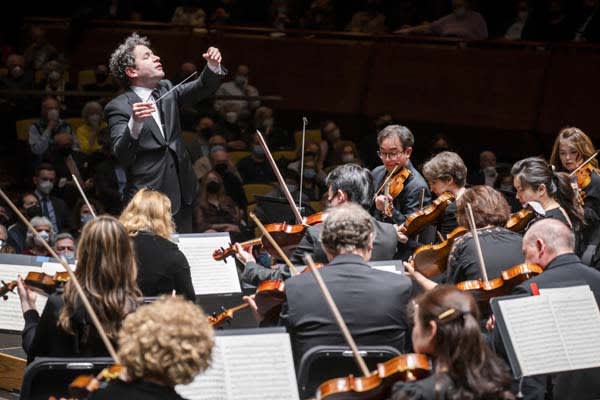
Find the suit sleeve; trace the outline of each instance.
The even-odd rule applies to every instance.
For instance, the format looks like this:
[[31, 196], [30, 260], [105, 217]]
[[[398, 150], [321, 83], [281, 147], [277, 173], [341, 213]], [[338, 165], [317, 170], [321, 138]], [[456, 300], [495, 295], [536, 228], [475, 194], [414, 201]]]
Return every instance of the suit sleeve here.
[[[138, 140], [133, 137], [129, 127], [129, 123], [131, 116], [131, 111], [128, 104], [124, 104], [124, 96], [122, 99], [118, 98], [109, 103], [105, 109], [105, 115], [109, 126], [113, 150], [114, 153], [122, 166], [130, 166], [135, 162], [138, 145]], [[120, 100], [121, 104], [117, 104]]]
[[240, 279], [244, 282], [254, 286], [258, 286], [261, 282], [267, 280], [286, 279], [291, 276], [287, 268], [282, 266], [280, 269], [275, 269], [267, 268], [261, 265], [254, 262], [248, 262], [245, 266]]
[[214, 72], [207, 67], [206, 66], [198, 78], [191, 82], [180, 85], [175, 91], [177, 94], [177, 100], [180, 105], [185, 104], [194, 104], [211, 96], [216, 92], [220, 85], [220, 80], [219, 75]]

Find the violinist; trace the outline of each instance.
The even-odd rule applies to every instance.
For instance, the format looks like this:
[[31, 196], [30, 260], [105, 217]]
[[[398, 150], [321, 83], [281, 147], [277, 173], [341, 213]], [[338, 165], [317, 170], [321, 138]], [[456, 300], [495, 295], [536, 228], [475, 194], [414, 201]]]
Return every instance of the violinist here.
[[[125, 228], [114, 217], [102, 216], [87, 223], [84, 228], [77, 251], [77, 266], [75, 274], [87, 294], [108, 336], [112, 341], [116, 341], [117, 333], [123, 319], [136, 308], [137, 300], [141, 295], [136, 282], [137, 269], [133, 249]], [[108, 352], [100, 337], [83, 307], [73, 284], [69, 281], [65, 284], [64, 293], [57, 293], [50, 295], [41, 316], [36, 309], [36, 293], [25, 285], [19, 276], [17, 283], [25, 324], [22, 334], [23, 344], [29, 363], [36, 357], [77, 357], [108, 356]]]
[[585, 226], [582, 230], [582, 261], [586, 264], [596, 267], [600, 267], [600, 255], [597, 250], [600, 239], [600, 177], [598, 167], [598, 159], [594, 158], [584, 166], [581, 165], [597, 152], [590, 138], [580, 129], [573, 127], [561, 129], [556, 139], [553, 148], [550, 163], [557, 166], [561, 170], [572, 173], [581, 166], [580, 172], [575, 174], [571, 179], [577, 180], [583, 203]]
[[413, 301], [412, 317], [414, 322], [412, 334], [413, 351], [430, 355], [434, 360], [434, 372], [427, 378], [411, 382], [397, 382], [392, 390], [391, 400], [482, 399], [515, 399], [514, 395], [510, 392], [510, 378], [507, 365], [492, 352], [486, 344], [479, 328], [479, 314], [476, 302], [472, 296], [451, 286], [443, 285], [421, 295]]
[[[366, 210], [370, 207], [373, 195], [373, 183], [370, 171], [355, 164], [344, 164], [333, 169], [326, 178], [327, 198], [330, 209], [348, 203], [353, 203], [359, 205]], [[396, 234], [396, 230], [392, 224], [381, 222], [371, 217], [375, 232], [371, 261], [394, 259], [399, 244]], [[306, 253], [310, 255], [316, 263], [327, 263], [327, 257], [321, 243], [320, 236], [323, 228], [323, 224], [308, 226], [301, 241], [292, 255], [291, 260], [292, 264], [301, 265], [305, 264], [302, 258]], [[247, 262], [242, 275], [243, 281], [256, 286], [261, 281], [269, 279], [284, 279], [290, 276], [288, 269], [270, 269], [251, 262]]]
[[[513, 294], [532, 294], [530, 283], [535, 282], [539, 289], [585, 285], [589, 285], [596, 299], [596, 303], [600, 304], [600, 272], [583, 264], [575, 253], [575, 238], [573, 233], [563, 222], [549, 218], [534, 222], [523, 238], [522, 250], [528, 263], [536, 263], [544, 269], [543, 273], [528, 280], [519, 285], [513, 290]], [[561, 373], [555, 378], [554, 399], [584, 399], [600, 398], [600, 368], [595, 368]], [[541, 390], [539, 398], [543, 398], [543, 392], [546, 388], [546, 384], [537, 379], [525, 385], [523, 391], [526, 396], [525, 388]], [[495, 342], [500, 344], [497, 332], [495, 332]], [[535, 386], [535, 381], [539, 382]]]
[[[468, 229], [469, 225], [467, 220], [466, 205], [471, 204], [475, 222], [488, 276], [491, 279], [498, 277], [503, 270], [523, 262], [523, 256], [521, 250], [522, 239], [520, 235], [504, 228], [509, 216], [509, 206], [503, 195], [489, 186], [481, 185], [466, 189], [456, 202], [457, 210], [456, 215], [458, 224]], [[460, 282], [482, 278], [474, 239], [470, 231], [455, 240], [448, 258], [446, 273], [442, 283], [456, 284]], [[407, 274], [428, 291], [436, 286], [435, 282], [427, 278], [413, 268], [411, 263], [405, 263]]]
[[196, 375], [207, 369], [210, 363], [214, 344], [213, 333], [202, 310], [191, 302], [178, 297], [163, 297], [150, 304], [142, 306], [135, 312], [127, 316], [118, 335], [119, 359], [126, 372], [124, 378], [112, 380], [102, 389], [92, 392], [88, 400], [121, 399], [128, 399], [184, 400], [175, 390], [175, 385], [190, 383]]
[[584, 224], [583, 219], [583, 210], [577, 202], [576, 195], [570, 184], [569, 176], [563, 172], [555, 172], [550, 164], [541, 158], [531, 157], [519, 161], [514, 164], [511, 171], [516, 192], [516, 197], [523, 206], [532, 201], [540, 203], [545, 211], [545, 218], [555, 218], [569, 226], [578, 237]]
[[[464, 192], [467, 174], [467, 169], [461, 157], [456, 153], [448, 151], [443, 151], [432, 158], [423, 165], [423, 175], [427, 181], [431, 192], [437, 196], [439, 196], [446, 192], [452, 193], [456, 199], [460, 198]], [[458, 226], [456, 219], [456, 200], [446, 208], [443, 217], [437, 224], [437, 231], [441, 233], [444, 237]]]
[[[364, 208], [350, 201], [329, 209], [321, 231], [321, 242], [329, 263], [320, 270], [323, 279], [337, 304], [352, 335], [359, 345], [390, 345], [402, 352], [406, 350], [408, 326], [406, 306], [412, 294], [412, 283], [404, 276], [372, 269], [367, 263], [371, 256], [375, 231], [371, 217]], [[287, 301], [283, 305], [279, 323], [285, 325], [291, 337], [296, 363], [300, 361], [303, 354], [311, 348], [318, 345], [345, 345], [346, 343], [312, 275], [304, 273], [285, 280], [285, 290]], [[259, 319], [254, 301], [251, 297], [245, 297]], [[244, 257], [252, 257], [247, 252]]]
[[[407, 127], [398, 125], [389, 125], [379, 132], [377, 138], [379, 149], [378, 154], [383, 164], [372, 171], [375, 190], [381, 187], [389, 173], [397, 166], [401, 169], [405, 167], [411, 172], [403, 184], [403, 189], [395, 198], [390, 195], [378, 194], [375, 200], [374, 216], [381, 221], [391, 222], [401, 225], [407, 216], [420, 208], [423, 195], [423, 206], [428, 205], [432, 199], [427, 184], [422, 176], [412, 164], [410, 158], [413, 150], [414, 138], [412, 133]], [[387, 202], [392, 202], [392, 218], [387, 217], [384, 213]]]

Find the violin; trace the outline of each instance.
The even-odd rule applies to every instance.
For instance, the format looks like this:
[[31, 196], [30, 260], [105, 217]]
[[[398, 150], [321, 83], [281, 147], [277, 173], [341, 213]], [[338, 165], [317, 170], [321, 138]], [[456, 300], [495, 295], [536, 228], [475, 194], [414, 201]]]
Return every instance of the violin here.
[[[323, 222], [325, 215], [323, 212], [318, 212], [302, 219], [303, 224], [289, 224], [285, 222], [268, 224], [264, 227], [272, 236], [277, 243], [283, 248], [285, 255], [290, 255], [297, 246], [304, 236], [305, 231], [307, 226], [318, 224]], [[254, 246], [261, 244], [266, 251], [273, 256], [278, 256], [276, 250], [269, 240], [263, 235], [262, 237], [253, 239], [239, 244], [244, 248]], [[226, 257], [230, 256], [235, 254], [235, 249], [233, 244], [226, 249], [222, 247], [214, 251], [212, 256], [215, 261], [226, 261]]]
[[[53, 276], [40, 272], [28, 272], [27, 276], [24, 279], [24, 283], [33, 290], [44, 295], [49, 295], [55, 292], [58, 288], [63, 287], [65, 283], [69, 280], [68, 272], [58, 272]], [[7, 293], [12, 292], [17, 285], [17, 281], [15, 280], [7, 283], [1, 281], [2, 285], [0, 288], [0, 295], [4, 300], [8, 299]]]
[[82, 399], [88, 397], [90, 393], [105, 386], [108, 381], [119, 378], [124, 373], [124, 369], [120, 364], [115, 364], [101, 370], [97, 376], [89, 375], [81, 375], [76, 377], [69, 386], [69, 393], [73, 399]]
[[465, 281], [456, 284], [457, 288], [464, 291], [469, 291], [475, 298], [478, 303], [488, 303], [491, 298], [510, 294], [514, 288], [523, 282], [543, 272], [543, 268], [537, 264], [529, 263], [523, 263], [510, 267], [502, 272], [500, 277], [490, 280], [484, 280], [480, 279]]
[[415, 235], [428, 225], [429, 225], [436, 221], [444, 212], [451, 203], [455, 201], [455, 196], [449, 192], [445, 192], [439, 196], [430, 204], [424, 208], [416, 211], [406, 217], [406, 219], [403, 225], [405, 230], [405, 235], [410, 237]]
[[592, 173], [597, 169], [592, 162], [596, 157], [600, 151], [597, 151], [569, 174], [569, 178], [577, 178], [572, 181], [572, 185], [573, 189], [577, 195], [578, 204], [583, 205], [585, 194], [584, 190], [591, 184], [592, 177]]
[[405, 167], [399, 168], [399, 166], [395, 166], [393, 170], [388, 175], [381, 186], [377, 191], [374, 197], [375, 199], [382, 190], [386, 198], [383, 214], [391, 218], [393, 209], [393, 202], [388, 201], [388, 195], [392, 197], [392, 199], [396, 198], [403, 190], [405, 181], [407, 180], [411, 173], [409, 169]]
[[530, 222], [535, 218], [536, 214], [530, 207], [525, 207], [517, 212], [510, 215], [510, 216], [505, 225], [505, 228], [514, 232], [518, 233], [524, 231]]
[[429, 244], [423, 245], [416, 249], [412, 257], [413, 259], [415, 269], [426, 277], [430, 277], [441, 273], [445, 271], [449, 254], [455, 239], [463, 235], [469, 231], [465, 227], [459, 226], [449, 233], [444, 241], [437, 244]]

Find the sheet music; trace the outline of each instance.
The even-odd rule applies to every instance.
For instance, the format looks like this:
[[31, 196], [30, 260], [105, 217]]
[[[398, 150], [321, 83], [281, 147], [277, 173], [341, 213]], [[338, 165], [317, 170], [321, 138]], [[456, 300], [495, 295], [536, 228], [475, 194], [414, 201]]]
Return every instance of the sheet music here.
[[551, 373], [576, 369], [596, 367], [600, 367], [600, 344], [597, 339], [597, 334], [600, 330], [600, 313], [592, 292], [587, 288], [575, 287], [573, 288], [545, 289], [541, 295], [500, 301], [499, 305], [523, 376]]
[[[41, 267], [42, 271], [45, 273], [49, 275], [55, 275], [55, 273], [60, 272], [66, 272], [66, 270], [62, 264], [57, 262], [44, 262]], [[71, 264], [70, 265], [71, 269], [75, 271], [75, 265]]]
[[397, 274], [402, 275], [402, 271], [398, 271], [396, 268], [396, 265], [392, 265], [394, 264], [390, 265], [375, 265], [371, 267], [373, 268], [382, 271], [389, 272]]
[[241, 293], [241, 289], [234, 260], [232, 260], [227, 263], [220, 261], [216, 261], [211, 257], [214, 250], [221, 247], [228, 248], [230, 241], [228, 233], [221, 235], [179, 235], [178, 245], [190, 264], [192, 280], [196, 295], [200, 295], [224, 293]]
[[[24, 321], [19, 298], [17, 293], [17, 289], [15, 286], [14, 293], [10, 292], [6, 293], [7, 300], [0, 299], [0, 329], [10, 331], [21, 332], [24, 326]], [[0, 279], [7, 283], [15, 280], [19, 274], [24, 278], [28, 272], [34, 271], [38, 272], [42, 272], [42, 268], [38, 266], [15, 265], [5, 264], [0, 264]], [[47, 297], [38, 294], [36, 302], [38, 312], [41, 314], [47, 301]]]
[[[231, 399], [260, 400], [298, 400], [299, 398], [289, 336], [285, 333], [220, 336], [216, 336], [216, 346], [213, 355], [213, 364], [206, 373], [199, 376], [191, 384], [184, 386], [180, 385], [175, 388], [179, 394], [191, 400], [226, 400]], [[217, 392], [220, 386], [221, 393]]]

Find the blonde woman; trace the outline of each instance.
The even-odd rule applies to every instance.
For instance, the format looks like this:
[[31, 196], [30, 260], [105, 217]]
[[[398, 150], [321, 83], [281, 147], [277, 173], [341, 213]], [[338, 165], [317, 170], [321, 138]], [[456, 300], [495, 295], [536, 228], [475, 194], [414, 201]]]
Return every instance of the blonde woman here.
[[190, 300], [195, 301], [195, 292], [192, 284], [190, 268], [186, 258], [176, 245], [169, 239], [176, 229], [171, 216], [171, 203], [168, 197], [160, 192], [147, 189], [140, 189], [134, 196], [121, 214], [120, 219], [132, 239], [136, 254], [138, 265], [138, 284], [144, 296], [157, 296], [161, 294], [171, 294], [173, 290]]
[[127, 317], [119, 334], [119, 359], [126, 372], [126, 380], [113, 380], [104, 388], [93, 392], [88, 400], [121, 399], [128, 399], [184, 400], [175, 392], [174, 385], [190, 383], [198, 373], [203, 372], [210, 365], [214, 343], [212, 328], [208, 323], [207, 317], [199, 307], [179, 297], [164, 297], [150, 304], [142, 306], [134, 313]]
[[[84, 228], [77, 251], [77, 266], [75, 274], [111, 341], [116, 342], [118, 332], [125, 316], [136, 309], [138, 299], [141, 295], [136, 283], [137, 269], [134, 255], [130, 240], [123, 226], [114, 217], [101, 216], [89, 222]], [[29, 289], [19, 276], [18, 283], [18, 290], [25, 321], [23, 333], [23, 347], [28, 356], [28, 361], [32, 361], [35, 357], [75, 357], [108, 356], [108, 352], [84, 309], [72, 281], [67, 281], [63, 294], [57, 293], [50, 295], [41, 316], [36, 309], [36, 293]]]

